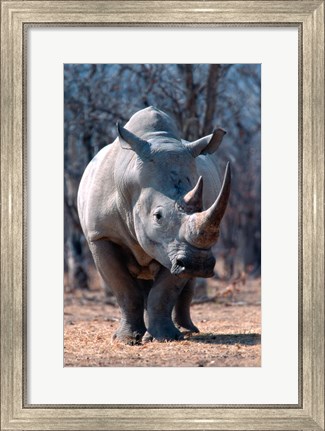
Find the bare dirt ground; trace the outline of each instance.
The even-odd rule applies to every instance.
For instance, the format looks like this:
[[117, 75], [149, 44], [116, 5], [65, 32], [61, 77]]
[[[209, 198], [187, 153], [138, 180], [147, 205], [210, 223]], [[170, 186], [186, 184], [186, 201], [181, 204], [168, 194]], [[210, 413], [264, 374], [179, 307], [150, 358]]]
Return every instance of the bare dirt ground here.
[[261, 317], [260, 294], [260, 279], [254, 280], [248, 280], [243, 283], [235, 283], [228, 285], [213, 280], [209, 282], [208, 290], [210, 301], [203, 298], [192, 305], [192, 319], [200, 330], [199, 334], [185, 334], [185, 341], [180, 341], [160, 343], [156, 341], [136, 346], [128, 346], [112, 340], [112, 335], [117, 330], [120, 313], [117, 306], [105, 303], [104, 292], [97, 287], [93, 290], [87, 291], [76, 291], [65, 294], [65, 303], [64, 358], [65, 366], [83, 366], [136, 367], [140, 366], [151, 367], [211, 367], [222, 366], [243, 367], [248, 366], [252, 367], [261, 366]]

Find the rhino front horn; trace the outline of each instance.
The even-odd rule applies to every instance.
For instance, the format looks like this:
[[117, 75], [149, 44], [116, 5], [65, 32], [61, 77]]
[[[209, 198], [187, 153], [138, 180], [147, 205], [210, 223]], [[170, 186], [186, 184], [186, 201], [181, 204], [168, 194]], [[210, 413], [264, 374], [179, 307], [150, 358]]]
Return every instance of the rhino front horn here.
[[209, 248], [217, 241], [219, 233], [219, 226], [226, 210], [229, 198], [231, 182], [231, 174], [230, 165], [228, 161], [221, 189], [215, 202], [207, 210], [193, 214], [189, 218], [187, 222], [185, 237], [188, 242], [199, 248]]

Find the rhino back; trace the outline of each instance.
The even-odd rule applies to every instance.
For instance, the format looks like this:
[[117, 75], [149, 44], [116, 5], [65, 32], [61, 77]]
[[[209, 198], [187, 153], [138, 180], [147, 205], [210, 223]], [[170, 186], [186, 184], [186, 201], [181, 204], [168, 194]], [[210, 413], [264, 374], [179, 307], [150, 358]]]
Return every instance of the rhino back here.
[[127, 129], [142, 139], [149, 141], [154, 141], [160, 137], [165, 139], [163, 140], [175, 140], [180, 141], [179, 133], [175, 122], [165, 113], [154, 107], [150, 106], [134, 114], [125, 126], [126, 130]]
[[121, 154], [119, 143], [116, 141], [102, 149], [87, 166], [81, 181], [78, 193], [78, 210], [82, 228], [87, 239], [91, 241], [104, 237], [110, 238], [118, 243], [125, 230], [125, 224], [119, 210], [121, 197], [119, 193], [119, 180], [127, 170], [133, 156], [132, 152], [126, 151]]

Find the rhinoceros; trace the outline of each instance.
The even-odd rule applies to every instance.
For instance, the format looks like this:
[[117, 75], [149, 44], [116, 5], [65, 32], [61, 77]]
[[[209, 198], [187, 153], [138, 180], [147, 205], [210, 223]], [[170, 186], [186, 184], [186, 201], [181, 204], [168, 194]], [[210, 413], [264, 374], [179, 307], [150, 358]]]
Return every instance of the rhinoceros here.
[[115, 295], [121, 311], [120, 325], [113, 338], [128, 344], [136, 344], [147, 340], [170, 341], [184, 338], [181, 328], [194, 332], [199, 331], [190, 318], [190, 305], [193, 295], [195, 277], [211, 277], [214, 273], [215, 259], [210, 248], [218, 241], [219, 227], [227, 206], [231, 182], [230, 167], [228, 163], [222, 180], [215, 153], [226, 131], [219, 128], [209, 135], [190, 143], [181, 139], [175, 123], [167, 114], [153, 107], [148, 107], [135, 113], [124, 127], [117, 123], [117, 139], [99, 152], [87, 166], [81, 181], [78, 193], [78, 210], [82, 228], [99, 273]]

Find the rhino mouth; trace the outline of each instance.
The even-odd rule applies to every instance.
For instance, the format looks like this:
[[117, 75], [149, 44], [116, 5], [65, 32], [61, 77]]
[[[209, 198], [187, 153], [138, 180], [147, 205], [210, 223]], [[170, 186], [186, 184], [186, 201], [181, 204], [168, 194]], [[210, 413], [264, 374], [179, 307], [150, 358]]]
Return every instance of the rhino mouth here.
[[197, 277], [208, 278], [214, 276], [215, 257], [211, 256], [205, 258], [199, 257], [200, 258], [190, 257], [181, 255], [174, 258], [171, 269], [171, 273], [181, 278], [186, 278]]

